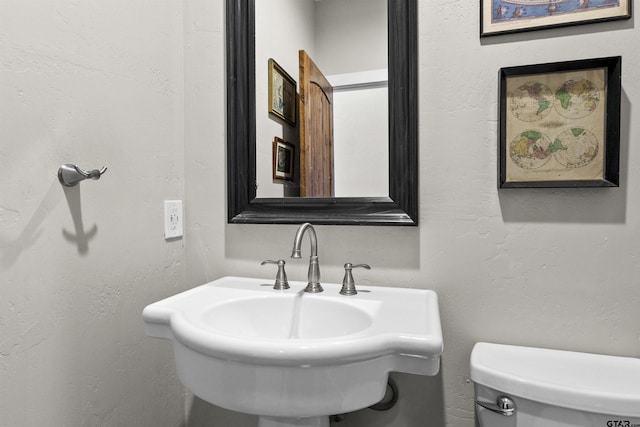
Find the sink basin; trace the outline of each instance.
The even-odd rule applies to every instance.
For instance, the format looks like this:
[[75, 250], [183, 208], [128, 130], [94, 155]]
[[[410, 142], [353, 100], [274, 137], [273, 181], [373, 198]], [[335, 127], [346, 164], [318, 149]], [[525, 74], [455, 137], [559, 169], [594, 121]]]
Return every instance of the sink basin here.
[[204, 310], [187, 316], [192, 323], [214, 332], [245, 339], [262, 339], [285, 340], [277, 345], [288, 344], [295, 347], [298, 343], [287, 340], [332, 338], [351, 334], [364, 330], [373, 324], [373, 314], [379, 305], [375, 302], [359, 307], [347, 301], [341, 301], [337, 298], [304, 298], [304, 295], [280, 295], [276, 294], [244, 297], [211, 305]]
[[[389, 287], [358, 287], [359, 293], [350, 297], [339, 295], [341, 285], [323, 283], [324, 292], [317, 294], [304, 293], [305, 282], [290, 282], [291, 289], [278, 291], [272, 289], [273, 280], [233, 277], [225, 277], [147, 306], [143, 313], [147, 336], [172, 340], [178, 375], [185, 386], [202, 399], [227, 409], [261, 416], [261, 426], [328, 425], [328, 415], [350, 412], [375, 404], [384, 397], [389, 372], [394, 371], [436, 376], [443, 347], [443, 342], [436, 294], [432, 291]], [[281, 419], [309, 419], [326, 416], [327, 421], [298, 423]]]

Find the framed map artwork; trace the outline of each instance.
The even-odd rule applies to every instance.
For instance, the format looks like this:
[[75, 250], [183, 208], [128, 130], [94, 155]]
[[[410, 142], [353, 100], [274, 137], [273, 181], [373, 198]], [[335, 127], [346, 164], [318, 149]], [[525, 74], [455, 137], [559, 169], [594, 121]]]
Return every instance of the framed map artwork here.
[[620, 111], [621, 93], [621, 57], [602, 58], [503, 68], [500, 72], [498, 179], [500, 188], [511, 187], [617, 187], [619, 182]]
[[606, 21], [627, 19], [631, 17], [632, 0], [480, 0], [481, 15], [480, 32], [481, 37], [510, 33]]

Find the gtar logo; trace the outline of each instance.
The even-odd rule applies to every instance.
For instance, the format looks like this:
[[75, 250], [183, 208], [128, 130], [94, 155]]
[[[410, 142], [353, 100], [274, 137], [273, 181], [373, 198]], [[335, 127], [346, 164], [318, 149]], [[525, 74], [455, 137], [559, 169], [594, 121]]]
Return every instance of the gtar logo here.
[[640, 427], [640, 425], [634, 424], [630, 424], [632, 423], [628, 420], [608, 420], [606, 424], [607, 427]]

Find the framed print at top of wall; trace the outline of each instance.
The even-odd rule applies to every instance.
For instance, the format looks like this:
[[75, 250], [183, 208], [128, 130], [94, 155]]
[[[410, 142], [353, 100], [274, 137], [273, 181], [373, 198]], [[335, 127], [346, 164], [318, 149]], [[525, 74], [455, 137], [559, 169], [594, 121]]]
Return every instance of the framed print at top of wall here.
[[511, 187], [617, 187], [619, 182], [620, 113], [621, 91], [621, 57], [602, 58], [503, 68], [500, 71], [498, 182], [500, 188]]
[[274, 60], [270, 58], [268, 62], [268, 93], [269, 105], [268, 110], [269, 114], [285, 121], [294, 127], [296, 123], [296, 99], [297, 85], [294, 79]]
[[607, 21], [629, 19], [631, 16], [632, 0], [480, 0], [480, 15], [481, 19], [480, 32], [481, 37], [510, 33], [584, 24]]
[[273, 146], [273, 179], [277, 180], [294, 181], [294, 161], [295, 147], [291, 144], [278, 137], [274, 137]]

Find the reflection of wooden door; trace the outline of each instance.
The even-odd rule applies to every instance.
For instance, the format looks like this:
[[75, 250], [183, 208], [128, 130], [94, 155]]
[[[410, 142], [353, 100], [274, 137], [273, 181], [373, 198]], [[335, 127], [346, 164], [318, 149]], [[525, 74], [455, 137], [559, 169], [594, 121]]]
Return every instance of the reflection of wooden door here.
[[334, 197], [333, 144], [333, 88], [319, 69], [304, 50], [299, 50], [300, 87], [300, 193], [300, 197]]

